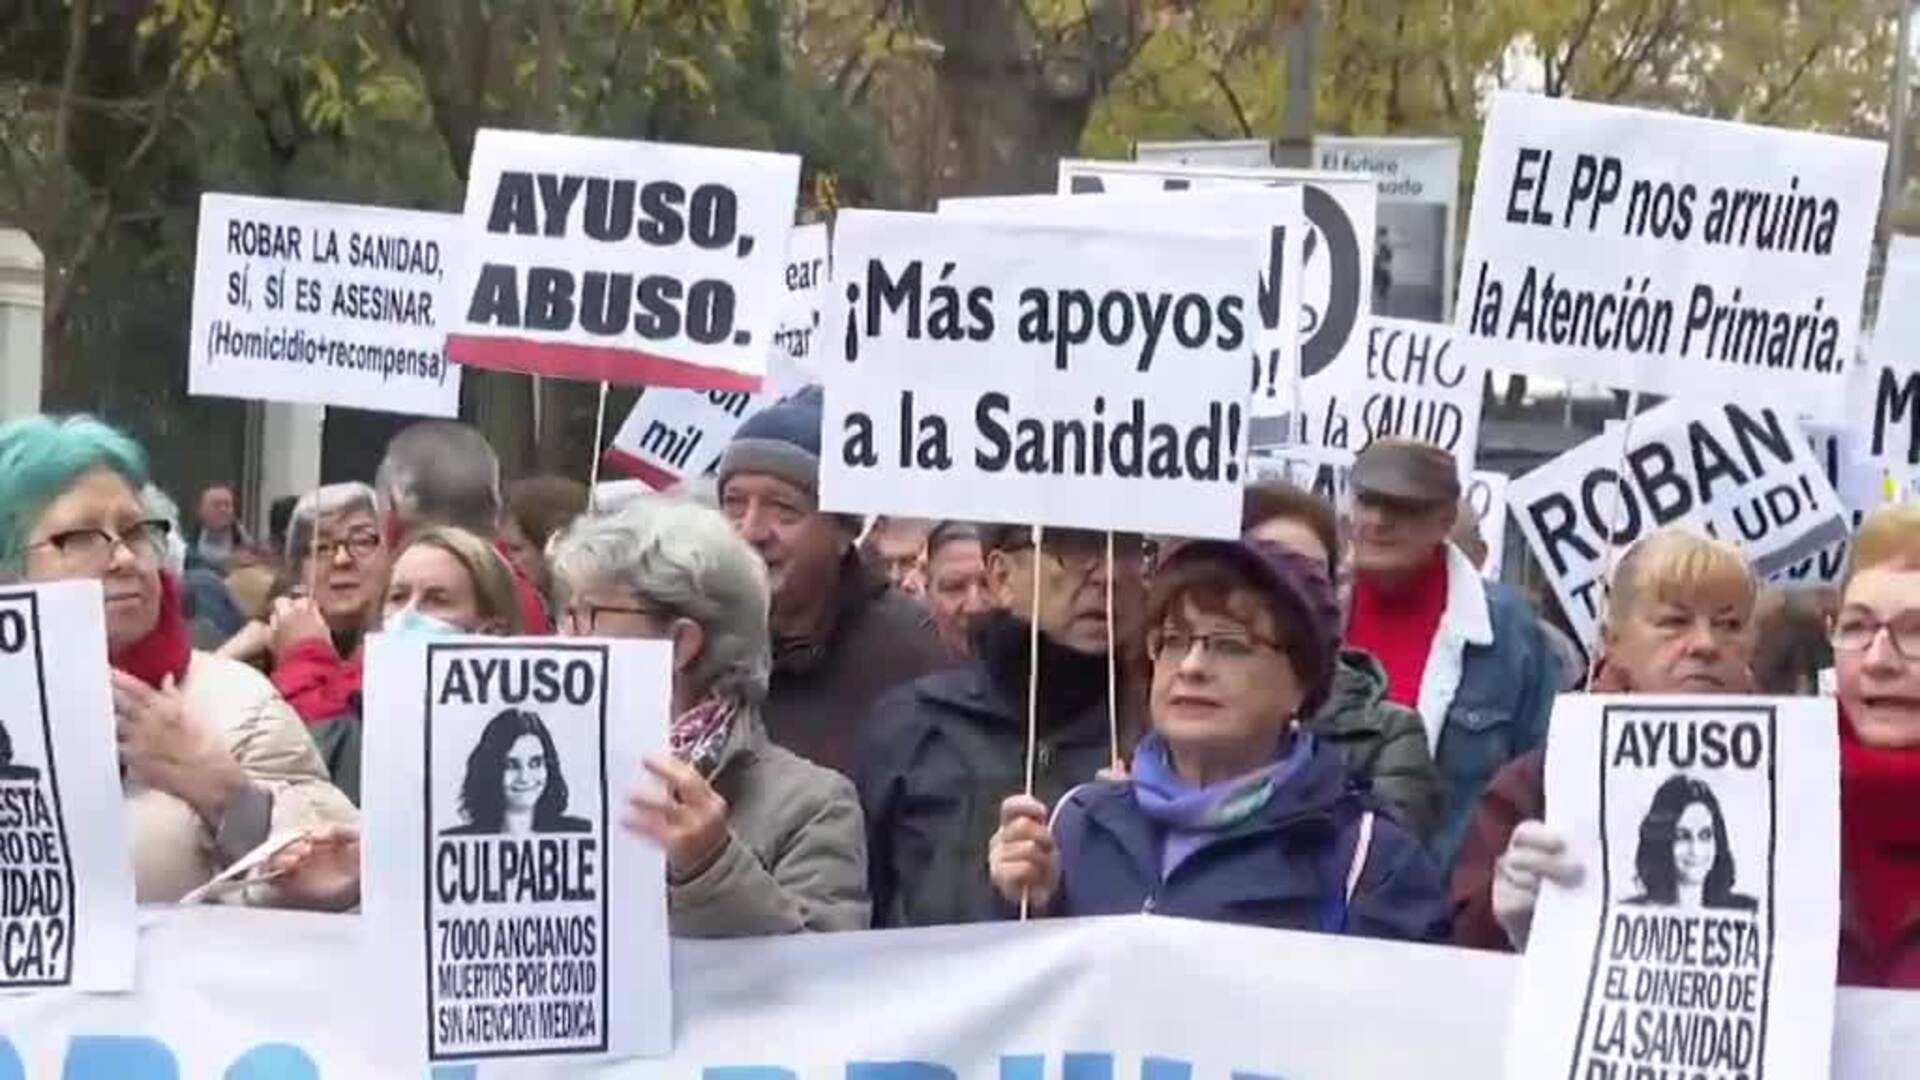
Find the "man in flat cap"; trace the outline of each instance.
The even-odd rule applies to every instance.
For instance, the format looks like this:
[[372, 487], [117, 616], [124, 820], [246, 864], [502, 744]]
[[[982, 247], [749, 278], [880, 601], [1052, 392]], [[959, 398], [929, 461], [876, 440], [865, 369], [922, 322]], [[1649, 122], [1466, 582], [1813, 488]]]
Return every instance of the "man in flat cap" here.
[[1439, 864], [1449, 866], [1475, 801], [1492, 774], [1504, 763], [1542, 743], [1559, 679], [1559, 663], [1525, 601], [1501, 584], [1484, 581], [1470, 560], [1448, 541], [1460, 511], [1461, 487], [1455, 458], [1438, 447], [1404, 438], [1376, 440], [1359, 454], [1350, 476], [1354, 500], [1351, 545], [1354, 581], [1347, 637], [1350, 646], [1370, 651], [1387, 669], [1389, 699], [1415, 709], [1423, 720], [1443, 788], [1442, 819], [1432, 841]]

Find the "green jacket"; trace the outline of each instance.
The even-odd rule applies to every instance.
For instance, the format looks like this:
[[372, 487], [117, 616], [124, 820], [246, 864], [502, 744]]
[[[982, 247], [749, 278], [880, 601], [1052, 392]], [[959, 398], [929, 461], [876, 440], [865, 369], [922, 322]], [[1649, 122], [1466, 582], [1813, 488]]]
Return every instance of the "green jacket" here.
[[1353, 772], [1370, 778], [1374, 794], [1399, 816], [1405, 826], [1424, 841], [1429, 839], [1441, 816], [1442, 791], [1422, 720], [1417, 712], [1386, 699], [1387, 678], [1380, 662], [1364, 650], [1344, 649], [1340, 655], [1328, 701], [1306, 725], [1321, 741], [1337, 749]]

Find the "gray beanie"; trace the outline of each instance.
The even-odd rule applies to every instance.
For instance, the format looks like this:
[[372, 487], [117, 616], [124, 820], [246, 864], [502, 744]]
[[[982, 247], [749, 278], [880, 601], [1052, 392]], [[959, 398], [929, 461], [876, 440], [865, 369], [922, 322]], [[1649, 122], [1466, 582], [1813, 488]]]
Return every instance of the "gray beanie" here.
[[823, 399], [822, 387], [812, 384], [753, 415], [742, 424], [723, 453], [717, 469], [717, 479], [722, 490], [731, 476], [742, 472], [771, 475], [815, 494], [818, 490]]

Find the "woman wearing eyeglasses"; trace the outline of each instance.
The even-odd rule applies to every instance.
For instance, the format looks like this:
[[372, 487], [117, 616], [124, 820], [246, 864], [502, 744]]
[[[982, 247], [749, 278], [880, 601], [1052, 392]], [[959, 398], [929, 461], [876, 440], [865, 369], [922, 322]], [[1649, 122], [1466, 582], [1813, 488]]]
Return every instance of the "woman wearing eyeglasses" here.
[[672, 497], [643, 497], [611, 515], [580, 518], [552, 544], [549, 563], [562, 607], [560, 629], [564, 635], [657, 640], [671, 643], [673, 658], [671, 749], [644, 762], [660, 790], [633, 793], [625, 826], [660, 844], [666, 854], [670, 927], [675, 936], [715, 938], [861, 929], [869, 925], [865, 846], [859, 803], [849, 780], [771, 743], [759, 719], [771, 669], [768, 620], [769, 590], [764, 564], [719, 513]]
[[[357, 818], [351, 804], [328, 782], [326, 770], [296, 717], [266, 679], [243, 664], [192, 650], [176, 578], [161, 569], [168, 526], [146, 517], [137, 494], [146, 481], [145, 453], [125, 435], [91, 418], [32, 417], [0, 426], [0, 578], [34, 583], [88, 577], [101, 582], [137, 895], [142, 902], [174, 901], [273, 835]], [[312, 903], [307, 880], [298, 873], [236, 893], [244, 902], [295, 905]]]
[[1032, 914], [1077, 916], [1144, 911], [1281, 928], [1406, 940], [1435, 940], [1447, 929], [1440, 874], [1419, 843], [1368, 793], [1353, 784], [1338, 752], [1323, 744], [1303, 725], [1329, 694], [1337, 651], [1338, 609], [1322, 564], [1264, 540], [1188, 542], [1175, 550], [1156, 573], [1148, 603], [1152, 730], [1135, 750], [1130, 779], [1086, 784], [1069, 792], [1052, 812], [1026, 795], [1006, 799], [988, 854], [988, 874], [1009, 911], [1024, 900]]
[[1850, 561], [1832, 631], [1841, 743], [1842, 879], [1839, 979], [1849, 985], [1920, 989], [1920, 505], [1905, 504], [1879, 511], [1865, 521], [1853, 539]]

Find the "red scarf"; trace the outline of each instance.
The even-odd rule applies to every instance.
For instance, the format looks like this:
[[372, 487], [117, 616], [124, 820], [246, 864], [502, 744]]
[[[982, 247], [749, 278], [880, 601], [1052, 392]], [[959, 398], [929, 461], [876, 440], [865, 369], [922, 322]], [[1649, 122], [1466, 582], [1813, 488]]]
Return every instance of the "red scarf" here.
[[1840, 720], [1842, 839], [1842, 981], [1852, 984], [1920, 988], [1920, 750], [1893, 750], [1868, 747], [1860, 742], [1843, 711]]
[[1347, 636], [1348, 644], [1373, 654], [1386, 670], [1388, 699], [1411, 708], [1417, 708], [1427, 660], [1446, 609], [1449, 581], [1448, 561], [1444, 545], [1425, 568], [1420, 569], [1411, 580], [1391, 589], [1366, 576], [1355, 576]]
[[177, 685], [184, 680], [191, 658], [191, 636], [183, 611], [180, 585], [171, 574], [163, 572], [159, 575], [160, 589], [160, 611], [154, 627], [143, 639], [124, 649], [110, 655], [111, 665], [156, 689], [161, 687], [166, 677], [171, 675]]

